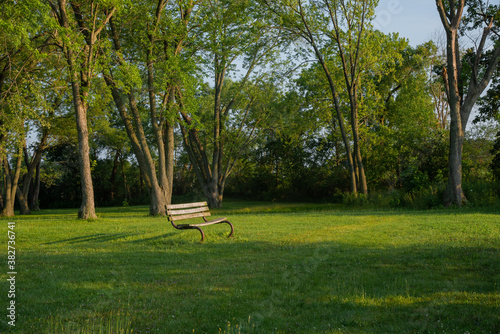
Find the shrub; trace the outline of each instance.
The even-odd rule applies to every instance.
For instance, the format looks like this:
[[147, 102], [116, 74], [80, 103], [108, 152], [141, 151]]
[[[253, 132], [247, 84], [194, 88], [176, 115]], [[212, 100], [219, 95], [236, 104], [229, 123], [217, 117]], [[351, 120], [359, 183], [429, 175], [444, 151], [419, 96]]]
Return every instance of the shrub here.
[[444, 185], [432, 185], [427, 187], [423, 187], [418, 190], [407, 192], [395, 192], [390, 202], [390, 207], [395, 207], [415, 209], [422, 210], [434, 208], [439, 207], [439, 208], [443, 207], [443, 203]]

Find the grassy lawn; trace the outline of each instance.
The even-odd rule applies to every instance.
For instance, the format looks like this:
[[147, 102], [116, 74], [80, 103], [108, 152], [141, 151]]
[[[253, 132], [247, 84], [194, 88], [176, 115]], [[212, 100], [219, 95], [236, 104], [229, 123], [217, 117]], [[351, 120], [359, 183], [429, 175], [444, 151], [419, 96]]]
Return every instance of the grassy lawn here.
[[447, 210], [439, 211], [368, 211], [344, 210], [328, 205], [297, 204], [281, 205], [264, 203], [228, 202], [225, 209], [215, 212], [214, 216], [227, 216], [235, 225], [235, 238], [227, 239], [228, 225], [206, 226], [206, 243], [199, 244], [199, 231], [176, 231], [165, 219], [147, 217], [148, 207], [111, 208], [99, 209], [100, 219], [88, 222], [76, 220], [76, 210], [43, 211], [31, 216], [0, 220], [3, 255], [7, 258], [7, 228], [9, 220], [16, 222], [16, 331], [7, 325], [8, 291], [6, 261], [0, 274], [2, 299], [0, 332], [33, 333], [439, 333], [500, 333], [500, 214], [496, 212]]

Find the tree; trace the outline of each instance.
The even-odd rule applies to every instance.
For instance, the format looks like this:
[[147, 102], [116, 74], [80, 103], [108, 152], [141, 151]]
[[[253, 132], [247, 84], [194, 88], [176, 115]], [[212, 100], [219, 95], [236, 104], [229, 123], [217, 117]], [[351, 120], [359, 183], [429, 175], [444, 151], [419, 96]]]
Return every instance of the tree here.
[[336, 84], [331, 66], [327, 61], [323, 46], [324, 41], [318, 35], [318, 31], [322, 25], [328, 26], [328, 20], [321, 23], [317, 22], [318, 18], [325, 17], [317, 11], [313, 12], [308, 12], [304, 1], [300, 0], [293, 2], [285, 0], [278, 2], [263, 0], [262, 2], [265, 7], [270, 10], [270, 14], [275, 16], [276, 23], [292, 35], [306, 41], [313, 50], [316, 60], [323, 70], [324, 74], [328, 81], [333, 107], [332, 118], [336, 117], [345, 149], [348, 162], [351, 187], [351, 192], [356, 193], [358, 188], [355, 164], [351, 151], [351, 145], [346, 127], [339, 100], [338, 91], [338, 85]]
[[[277, 25], [291, 34], [306, 42], [316, 60], [323, 70], [323, 74], [327, 80], [332, 108], [332, 117], [341, 133], [348, 163], [351, 187], [351, 192], [356, 194], [360, 190], [363, 194], [368, 194], [368, 187], [362, 155], [362, 119], [367, 117], [367, 109], [363, 110], [363, 104], [368, 93], [370, 81], [369, 77], [374, 71], [380, 73], [381, 65], [391, 61], [396, 62], [401, 56], [397, 38], [384, 35], [372, 29], [370, 23], [373, 17], [377, 1], [369, 0], [361, 0], [353, 1], [337, 0], [295, 1], [283, 0], [278, 2], [262, 0], [263, 5], [274, 15]], [[350, 125], [350, 132], [345, 125], [346, 119]], [[379, 47], [386, 42], [389, 48]], [[300, 45], [301, 52], [306, 51]]]
[[377, 2], [372, 0], [352, 1], [340, 0], [323, 0], [323, 5], [325, 9], [329, 14], [331, 24], [333, 29], [325, 33], [337, 44], [337, 51], [341, 62], [344, 78], [345, 86], [349, 101], [354, 154], [355, 168], [358, 183], [364, 195], [368, 193], [368, 189], [363, 161], [361, 153], [359, 131], [359, 101], [362, 88], [362, 74], [372, 65], [369, 60], [370, 56], [365, 52], [367, 39], [370, 35], [366, 30], [366, 28]]
[[[414, 48], [403, 43], [404, 49], [400, 52], [403, 57], [394, 63], [387, 62], [381, 65], [380, 72], [373, 72], [372, 80], [376, 86], [365, 99], [376, 100], [369, 104], [365, 102], [374, 111], [368, 119], [368, 131], [364, 136], [368, 142], [366, 155], [368, 171], [368, 179], [377, 187], [386, 186], [390, 189], [398, 189], [402, 187], [408, 190], [413, 190], [419, 182], [415, 182], [420, 176], [430, 182], [435, 180], [440, 171], [441, 164], [426, 169], [426, 160], [433, 158], [436, 162], [441, 160], [434, 154], [441, 146], [442, 132], [434, 110], [434, 106], [430, 92], [429, 69], [433, 67], [431, 55], [435, 52], [435, 46], [429, 42]], [[390, 47], [389, 43], [386, 48]]]
[[442, 70], [446, 67], [442, 64], [446, 64], [446, 35], [443, 31], [442, 33], [436, 33], [432, 39], [433, 43], [436, 45], [436, 49], [434, 53], [430, 55], [430, 59], [432, 59], [433, 66], [430, 73], [431, 79], [429, 86], [431, 95], [435, 106], [435, 112], [438, 118], [439, 124], [442, 129], [448, 129], [449, 115], [450, 111], [447, 99], [445, 84], [443, 78], [444, 71]]
[[48, 12], [43, 4], [36, 0], [31, 0], [18, 4], [9, 2], [2, 5], [2, 11], [0, 15], [0, 137], [0, 161], [5, 177], [5, 198], [2, 198], [3, 202], [2, 216], [14, 216], [14, 204], [16, 196], [20, 201], [22, 213], [29, 213], [29, 208], [25, 199], [26, 191], [18, 189], [18, 182], [21, 178], [21, 172], [23, 157], [23, 148], [26, 138], [28, 120], [38, 118], [36, 114], [37, 108], [44, 107], [43, 95], [41, 92], [44, 85], [38, 79], [37, 73], [43, 58], [46, 56], [49, 43], [51, 39], [44, 24], [48, 18]]
[[[200, 26], [197, 43], [204, 58], [206, 67], [210, 70], [214, 80], [213, 89], [205, 89], [202, 96], [211, 98], [190, 111], [181, 107], [181, 127], [185, 144], [201, 187], [211, 208], [221, 207], [226, 180], [238, 158], [246, 149], [255, 132], [255, 120], [265, 118], [265, 104], [261, 101], [263, 89], [268, 88], [262, 75], [251, 77], [259, 68], [263, 68], [269, 63], [280, 40], [279, 36], [272, 34], [272, 30], [265, 26], [254, 1], [238, 1], [218, 0], [207, 2], [201, 15], [207, 18]], [[227, 79], [235, 72], [235, 62], [243, 61], [242, 78], [236, 81]], [[195, 123], [202, 118], [205, 126]], [[178, 101], [182, 101], [180, 93]], [[202, 135], [204, 130], [208, 135]]]
[[25, 130], [26, 136], [29, 136], [29, 147], [25, 137], [23, 143], [24, 168], [16, 194], [20, 209], [20, 214], [30, 214], [32, 210], [39, 210], [38, 201], [38, 197], [40, 185], [40, 168], [43, 152], [55, 141], [56, 133], [60, 131], [55, 125], [57, 121], [59, 110], [63, 102], [63, 98], [67, 95], [67, 87], [66, 83], [61, 81], [64, 71], [64, 65], [54, 48], [50, 46], [51, 39], [47, 41], [50, 42], [37, 48], [44, 54], [40, 62], [37, 64], [36, 69], [30, 72], [30, 80], [37, 83], [37, 94], [32, 94], [26, 97], [30, 102], [33, 115], [26, 123]]
[[18, 141], [17, 146], [12, 147], [15, 150], [13, 156], [14, 158], [14, 164], [15, 166], [13, 170], [12, 169], [5, 150], [5, 145], [3, 149], [4, 151], [3, 155], [2, 164], [4, 169], [5, 177], [5, 198], [3, 206], [2, 216], [9, 217], [14, 216], [14, 207], [18, 184], [18, 180], [19, 181], [22, 162], [22, 149]]
[[78, 157], [81, 175], [82, 197], [82, 202], [77, 216], [82, 219], [98, 218], [95, 213], [94, 194], [91, 173], [91, 165], [89, 155], [89, 136], [87, 122], [87, 117], [89, 105], [89, 97], [92, 80], [95, 74], [96, 60], [99, 54], [99, 40], [101, 33], [115, 12], [117, 7], [109, 5], [109, 1], [75, 1], [59, 0], [57, 3], [47, 0], [58, 25], [54, 34], [62, 51], [68, 65], [68, 79], [71, 84], [72, 90], [73, 104], [75, 112], [78, 137]]
[[496, 136], [495, 143], [494, 141], [494, 146], [491, 150], [490, 153], [494, 156], [492, 161], [489, 167], [492, 171], [494, 178], [498, 181], [500, 181], [500, 131], [499, 131]]
[[[447, 97], [450, 108], [450, 140], [449, 163], [449, 176], [444, 198], [445, 205], [455, 204], [461, 206], [466, 200], [462, 187], [462, 163], [464, 136], [468, 121], [474, 105], [482, 93], [487, 87], [493, 75], [499, 61], [500, 53], [500, 43], [498, 39], [494, 40], [492, 48], [488, 48], [488, 41], [494, 36], [498, 36], [498, 5], [488, 5], [486, 1], [476, 0], [467, 2], [468, 17], [463, 22], [466, 0], [436, 0], [437, 7], [447, 38], [447, 52], [446, 67], [443, 74], [445, 78]], [[461, 27], [465, 29], [482, 29], [482, 34], [474, 48], [469, 48], [464, 56], [460, 49], [459, 35]]]
[[486, 95], [479, 100], [480, 108], [478, 117], [473, 121], [475, 122], [491, 120], [495, 120], [500, 121], [500, 66], [499, 66], [493, 79], [491, 83], [491, 87], [488, 91]]
[[[123, 16], [119, 16], [111, 20], [109, 33], [112, 46], [103, 75], [124, 125], [143, 177], [150, 191], [150, 215], [165, 215], [165, 208], [171, 201], [173, 180], [174, 136], [175, 117], [177, 112], [175, 98], [187, 67], [191, 67], [191, 62], [183, 54], [190, 25], [191, 15], [197, 1], [176, 1], [160, 0], [154, 5], [147, 1], [135, 3]], [[148, 125], [153, 134], [154, 142], [148, 141]], [[142, 15], [148, 12], [152, 15]]]

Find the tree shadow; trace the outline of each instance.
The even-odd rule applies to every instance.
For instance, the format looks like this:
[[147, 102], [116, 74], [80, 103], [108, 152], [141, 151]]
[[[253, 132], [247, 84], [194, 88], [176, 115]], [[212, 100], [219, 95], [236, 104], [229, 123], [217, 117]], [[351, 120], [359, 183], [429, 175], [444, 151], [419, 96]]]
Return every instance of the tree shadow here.
[[94, 234], [65, 239], [51, 242], [44, 243], [41, 245], [48, 245], [66, 243], [74, 244], [78, 243], [97, 242], [104, 242], [122, 239], [137, 235], [139, 233], [115, 233], [111, 234], [105, 233], [98, 233]]
[[172, 238], [173, 237], [177, 235], [178, 234], [174, 232], [171, 232], [152, 237], [139, 239], [128, 241], [130, 243], [147, 243], [155, 241], [164, 241], [164, 239]]

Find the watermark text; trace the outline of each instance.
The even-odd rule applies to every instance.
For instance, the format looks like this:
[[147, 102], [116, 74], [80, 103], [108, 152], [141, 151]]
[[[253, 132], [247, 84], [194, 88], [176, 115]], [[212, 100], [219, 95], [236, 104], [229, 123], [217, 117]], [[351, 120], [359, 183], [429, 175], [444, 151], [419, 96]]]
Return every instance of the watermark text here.
[[16, 264], [16, 222], [8, 222], [7, 237], [8, 237], [7, 246], [7, 264], [8, 268], [7, 272], [8, 290], [7, 294], [8, 300], [7, 312], [8, 324], [14, 327], [16, 319], [16, 277], [17, 273]]

